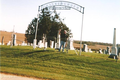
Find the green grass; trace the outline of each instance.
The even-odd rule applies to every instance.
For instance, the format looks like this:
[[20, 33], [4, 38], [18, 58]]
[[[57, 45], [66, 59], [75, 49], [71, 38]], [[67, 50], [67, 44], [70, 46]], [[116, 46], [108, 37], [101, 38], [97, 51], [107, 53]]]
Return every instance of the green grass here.
[[28, 46], [15, 46], [11, 48], [9, 47], [11, 46], [1, 46], [0, 56], [1, 60], [0, 66], [1, 68], [0, 72], [13, 74], [27, 76], [39, 78], [45, 79], [68, 80], [119, 80], [120, 78], [120, 63], [119, 59], [118, 61], [108, 58], [109, 55], [93, 53], [87, 53], [83, 52], [82, 51], [81, 56], [76, 55], [74, 51], [69, 51], [68, 55], [67, 53], [58, 52], [57, 50], [52, 49], [48, 48], [45, 52], [43, 49], [36, 48], [34, 51], [32, 47]]

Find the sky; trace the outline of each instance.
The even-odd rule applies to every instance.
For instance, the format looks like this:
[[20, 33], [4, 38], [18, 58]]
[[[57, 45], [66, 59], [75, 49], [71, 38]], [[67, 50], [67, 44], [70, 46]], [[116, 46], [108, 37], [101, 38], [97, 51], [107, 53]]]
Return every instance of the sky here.
[[[83, 27], [82, 40], [85, 41], [101, 42], [108, 43], [113, 43], [113, 32], [115, 27], [116, 29], [116, 43], [119, 44], [120, 44], [120, 6], [120, 0], [67, 0], [67, 1], [75, 3], [84, 7], [85, 7], [84, 14], [83, 23]], [[13, 31], [13, 27], [14, 29], [14, 31], [20, 33], [25, 33], [25, 30], [27, 30], [28, 24], [36, 17], [37, 17], [38, 10], [38, 6], [39, 6], [48, 2], [54, 1], [56, 0], [0, 0], [0, 30], [7, 31]], [[69, 28], [73, 34], [73, 39], [76, 40], [80, 40], [81, 34], [82, 15], [81, 13], [73, 9], [69, 10], [57, 10], [57, 13], [61, 13], [60, 14], [61, 19], [65, 19], [64, 22]]]

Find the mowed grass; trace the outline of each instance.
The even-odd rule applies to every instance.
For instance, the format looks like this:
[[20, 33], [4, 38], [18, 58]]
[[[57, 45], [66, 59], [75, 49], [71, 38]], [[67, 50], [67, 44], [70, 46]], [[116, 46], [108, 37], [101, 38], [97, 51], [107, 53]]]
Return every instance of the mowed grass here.
[[1, 46], [0, 49], [0, 65], [1, 69], [0, 72], [14, 74], [18, 75], [34, 77], [42, 79], [59, 80], [120, 80], [120, 61], [119, 59], [116, 63], [116, 60], [108, 58], [109, 55], [93, 53], [88, 53], [82, 52], [81, 55], [82, 56], [76, 55], [74, 51], [69, 51], [69, 53], [58, 52], [58, 51], [53, 49], [47, 48], [46, 52], [42, 49], [36, 48], [34, 51], [33, 48], [30, 46], [13, 46], [11, 49], [10, 46]]

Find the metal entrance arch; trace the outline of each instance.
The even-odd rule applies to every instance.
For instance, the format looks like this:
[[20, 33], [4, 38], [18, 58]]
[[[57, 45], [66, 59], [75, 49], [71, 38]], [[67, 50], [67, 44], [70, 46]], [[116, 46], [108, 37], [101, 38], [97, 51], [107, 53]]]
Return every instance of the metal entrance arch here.
[[36, 44], [37, 40], [36, 42], [37, 35], [38, 21], [40, 11], [45, 8], [48, 8], [48, 10], [70, 10], [71, 8], [76, 10], [80, 12], [81, 14], [82, 12], [82, 17], [81, 30], [80, 43], [80, 51], [79, 55], [81, 55], [81, 52], [82, 48], [81, 50], [82, 42], [82, 38], [83, 24], [84, 11], [84, 7], [81, 6], [75, 3], [66, 1], [51, 1], [53, 2], [49, 2], [39, 6], [38, 9], [38, 13], [37, 18], [38, 16], [37, 21], [37, 23], [35, 37], [34, 42], [33, 46], [34, 44], [34, 48], [36, 48]]

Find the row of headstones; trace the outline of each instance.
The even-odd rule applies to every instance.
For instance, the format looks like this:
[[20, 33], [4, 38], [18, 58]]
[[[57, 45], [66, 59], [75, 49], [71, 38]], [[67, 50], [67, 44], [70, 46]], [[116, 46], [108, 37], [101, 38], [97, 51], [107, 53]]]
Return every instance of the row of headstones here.
[[[99, 49], [98, 52], [96, 50], [95, 53], [106, 54], [110, 54], [110, 47], [108, 46], [106, 50], [104, 48], [102, 52], [102, 49]], [[83, 51], [86, 52], [92, 52], [90, 48], [88, 48], [87, 44], [84, 44], [83, 47]]]
[[[46, 42], [43, 40], [44, 41], [40, 40], [39, 41], [37, 47], [41, 48], [45, 47], [43, 48], [47, 48], [48, 44], [48, 42]], [[59, 48], [58, 42], [57, 44], [56, 42], [54, 46], [54, 41], [50, 40], [50, 48], [56, 48], [54, 49], [58, 48]]]
[[[16, 44], [13, 46], [32, 46], [32, 43], [25, 43], [24, 41], [20, 44]], [[7, 44], [7, 46], [11, 45], [11, 41], [10, 40]], [[1, 42], [0, 45], [2, 45]]]
[[[32, 47], [32, 43], [25, 43], [24, 40], [21, 44], [17, 44], [16, 41], [16, 34], [12, 34], [13, 38], [12, 44], [11, 42], [12, 41], [8, 41], [7, 45], [11, 45], [11, 44], [14, 46], [30, 46], [31, 45]], [[4, 42], [4, 35], [2, 38], [2, 43], [0, 43], [0, 45], [5, 45]]]
[[0, 45], [4, 45], [4, 43], [0, 43]]
[[102, 51], [101, 47], [98, 51], [99, 52], [95, 51], [95, 53], [105, 54], [109, 54], [110, 56], [110, 47], [108, 45], [107, 49], [103, 49]]
[[[47, 48], [48, 42], [43, 43], [45, 42], [41, 40], [38, 42], [38, 47], [40, 48], [44, 47]], [[33, 43], [25, 43], [23, 40], [22, 44], [15, 44], [15, 46], [33, 46]], [[54, 48], [54, 41], [51, 41], [50, 39], [50, 48]], [[11, 45], [11, 41], [10, 40], [7, 44], [7, 46]], [[56, 46], [58, 45], [57, 44], [59, 43], [55, 43], [55, 48], [60, 48]], [[0, 43], [0, 45], [5, 45], [1, 43]]]
[[[51, 41], [50, 39], [50, 48], [52, 48], [59, 49], [60, 45], [60, 36], [59, 31], [57, 37], [57, 41], [54, 45], [54, 41]], [[74, 50], [73, 43], [73, 36], [74, 35], [70, 34], [67, 42], [67, 47], [65, 48], [72, 50]], [[43, 40], [39, 40], [38, 45], [36, 45], [40, 48], [45, 47], [43, 48], [47, 48], [47, 44], [48, 44], [46, 41], [46, 37], [44, 33], [43, 35]]]
[[[35, 45], [40, 48], [44, 47], [44, 49], [46, 49], [48, 45], [48, 42], [46, 42], [46, 36], [47, 35], [43, 34], [43, 39], [41, 40], [39, 40], [38, 45]], [[60, 44], [60, 36], [58, 35], [57, 39], [57, 43], [55, 43], [55, 48], [59, 47], [57, 48], [59, 48]], [[50, 40], [50, 48], [54, 48], [54, 41]], [[34, 47], [34, 46], [33, 45], [33, 47]]]
[[[105, 54], [109, 54], [110, 55], [111, 54], [109, 45], [107, 48], [108, 49], [102, 49], [104, 50], [100, 49], [99, 49], [98, 53], [96, 50], [96, 53]], [[118, 47], [117, 50], [117, 55], [120, 56], [120, 47]]]

